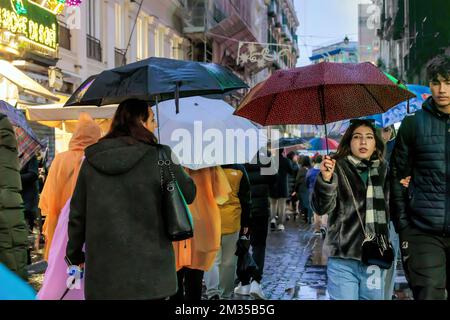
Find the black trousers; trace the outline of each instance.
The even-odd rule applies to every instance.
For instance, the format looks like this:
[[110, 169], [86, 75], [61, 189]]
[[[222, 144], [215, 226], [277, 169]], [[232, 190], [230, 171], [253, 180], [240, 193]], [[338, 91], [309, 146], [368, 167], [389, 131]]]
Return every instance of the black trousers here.
[[257, 216], [251, 218], [250, 225], [250, 242], [252, 250], [252, 257], [257, 266], [257, 268], [252, 275], [241, 276], [240, 280], [244, 286], [249, 284], [251, 279], [260, 282], [262, 279], [263, 272], [265, 259], [266, 243], [268, 233], [269, 223], [269, 216]]
[[200, 301], [202, 297], [202, 288], [204, 271], [195, 269], [191, 269], [184, 267], [177, 272], [178, 284], [178, 290], [176, 294], [169, 299], [175, 301]]
[[433, 235], [425, 232], [415, 227], [408, 226], [405, 230], [401, 231], [400, 235], [402, 258], [405, 274], [413, 294], [415, 300], [450, 300], [450, 237], [445, 237]]

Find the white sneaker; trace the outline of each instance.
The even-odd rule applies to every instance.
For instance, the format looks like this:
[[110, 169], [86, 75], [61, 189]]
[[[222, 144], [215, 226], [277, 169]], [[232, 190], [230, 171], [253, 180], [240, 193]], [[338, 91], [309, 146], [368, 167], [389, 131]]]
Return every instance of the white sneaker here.
[[250, 297], [251, 295], [254, 299], [265, 300], [266, 300], [266, 298], [262, 290], [261, 286], [258, 282], [254, 280], [251, 284], [250, 287]]
[[276, 222], [277, 222], [275, 218], [273, 218], [270, 223], [271, 229], [276, 229]]
[[277, 230], [280, 231], [284, 231], [285, 229], [284, 225], [283, 224], [279, 224], [277, 227]]
[[241, 281], [238, 286], [234, 289], [234, 293], [238, 295], [250, 296], [251, 285], [250, 284], [246, 285], [242, 285]]

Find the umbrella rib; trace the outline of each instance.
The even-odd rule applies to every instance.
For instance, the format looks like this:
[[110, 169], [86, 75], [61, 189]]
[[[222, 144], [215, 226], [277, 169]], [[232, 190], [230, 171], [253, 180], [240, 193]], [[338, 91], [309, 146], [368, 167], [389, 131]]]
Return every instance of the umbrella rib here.
[[364, 89], [372, 98], [381, 109], [384, 112], [388, 110], [384, 110], [384, 109], [373, 94], [369, 91], [365, 85], [361, 84], [361, 85]]
[[[267, 125], [267, 121], [269, 116], [271, 112], [272, 107], [271, 109], [270, 107], [269, 112], [267, 112], [264, 123], [264, 125]], [[276, 98], [277, 94], [274, 94], [270, 105], [273, 106], [274, 102]]]

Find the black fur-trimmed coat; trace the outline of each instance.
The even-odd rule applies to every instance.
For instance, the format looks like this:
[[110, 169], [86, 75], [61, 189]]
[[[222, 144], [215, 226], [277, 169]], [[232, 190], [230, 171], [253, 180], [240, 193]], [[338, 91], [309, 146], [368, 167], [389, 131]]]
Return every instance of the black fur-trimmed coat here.
[[[346, 175], [355, 198], [361, 215], [362, 221], [365, 222], [366, 192], [366, 186], [353, 164], [346, 159], [338, 159], [331, 183], [325, 182], [319, 173], [314, 188], [311, 205], [313, 209], [317, 214], [322, 215], [328, 214], [328, 230], [326, 242], [330, 250], [330, 256], [335, 257], [361, 260], [361, 246], [364, 239], [364, 233], [355, 208], [350, 191], [344, 182], [342, 174]], [[387, 166], [386, 162], [382, 162], [379, 168], [379, 172], [382, 185], [386, 187], [386, 182]], [[389, 197], [389, 189], [384, 187], [385, 200], [388, 201]], [[389, 215], [387, 211], [387, 221], [389, 221]], [[388, 206], [386, 202], [386, 210], [388, 210]]]

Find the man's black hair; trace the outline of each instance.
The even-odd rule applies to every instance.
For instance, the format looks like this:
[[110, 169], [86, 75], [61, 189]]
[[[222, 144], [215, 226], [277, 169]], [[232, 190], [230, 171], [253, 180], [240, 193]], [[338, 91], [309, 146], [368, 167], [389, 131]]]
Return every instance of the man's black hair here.
[[437, 56], [430, 61], [427, 67], [427, 79], [430, 81], [437, 81], [439, 74], [447, 80], [450, 80], [450, 56], [442, 54]]

